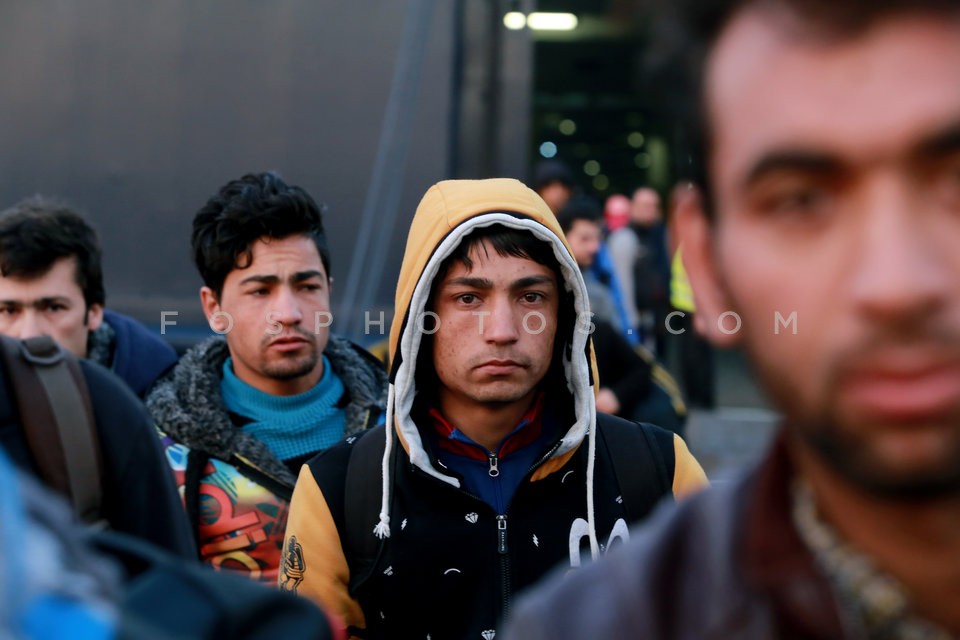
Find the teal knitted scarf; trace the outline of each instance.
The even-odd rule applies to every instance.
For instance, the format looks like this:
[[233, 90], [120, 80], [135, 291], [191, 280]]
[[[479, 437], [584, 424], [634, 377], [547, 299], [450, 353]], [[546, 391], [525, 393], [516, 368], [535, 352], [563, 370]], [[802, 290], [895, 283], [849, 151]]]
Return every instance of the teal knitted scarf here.
[[343, 409], [337, 406], [344, 393], [344, 387], [340, 378], [334, 373], [327, 357], [322, 355], [324, 372], [322, 377], [315, 387], [304, 393], [291, 396], [276, 396], [261, 391], [240, 380], [233, 371], [232, 358], [228, 358], [224, 364], [221, 391], [226, 408], [231, 412], [251, 421], [242, 426], [242, 430], [262, 441], [282, 461], [326, 449], [342, 439], [345, 427], [345, 415]]

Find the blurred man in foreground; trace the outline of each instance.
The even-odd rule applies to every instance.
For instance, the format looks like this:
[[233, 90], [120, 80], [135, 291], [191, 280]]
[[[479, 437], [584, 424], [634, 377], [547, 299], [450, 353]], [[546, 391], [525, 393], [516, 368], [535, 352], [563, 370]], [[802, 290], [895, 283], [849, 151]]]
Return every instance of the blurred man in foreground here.
[[762, 465], [743, 479], [660, 515], [627, 552], [552, 587], [522, 605], [508, 638], [943, 638], [960, 636], [960, 330], [960, 84], [960, 7], [956, 2], [755, 0], [711, 4], [709, 17], [691, 22], [705, 30], [706, 57], [699, 82], [708, 180], [706, 211], [686, 206], [679, 222], [685, 260], [696, 298], [698, 324], [716, 345], [743, 345], [784, 418], [782, 430]]

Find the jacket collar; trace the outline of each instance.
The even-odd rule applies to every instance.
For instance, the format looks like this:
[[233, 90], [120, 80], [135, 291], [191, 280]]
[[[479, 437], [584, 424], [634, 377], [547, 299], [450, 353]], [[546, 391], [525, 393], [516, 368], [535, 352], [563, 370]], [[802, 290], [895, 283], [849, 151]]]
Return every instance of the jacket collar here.
[[[487, 461], [487, 453], [481, 445], [477, 444], [446, 418], [438, 409], [431, 407], [428, 412], [432, 427], [438, 436], [437, 442], [439, 447], [447, 451], [471, 458]], [[543, 432], [543, 406], [544, 394], [541, 392], [513, 430], [500, 442], [495, 453], [502, 458], [536, 441]]]
[[817, 566], [813, 554], [803, 542], [794, 525], [791, 513], [792, 498], [790, 490], [795, 471], [789, 452], [786, 437], [781, 429], [764, 461], [759, 468], [745, 509], [740, 556], [746, 582], [761, 592], [770, 595], [783, 631], [790, 637], [828, 638], [833, 639], [845, 636], [833, 593], [827, 579]]
[[[225, 408], [220, 390], [223, 365], [229, 355], [226, 340], [221, 337], [213, 337], [195, 346], [186, 353], [172, 372], [158, 382], [146, 400], [147, 408], [162, 430], [182, 444], [225, 461], [242, 458], [261, 471], [288, 486], [293, 486], [296, 478], [284, 462], [278, 459], [265, 444], [236, 427]], [[350, 401], [345, 409], [347, 421], [345, 435], [351, 435], [367, 427], [364, 417], [370, 411], [381, 412], [385, 406], [386, 372], [372, 358], [344, 339], [331, 335], [324, 351], [334, 371], [340, 377], [350, 396]]]

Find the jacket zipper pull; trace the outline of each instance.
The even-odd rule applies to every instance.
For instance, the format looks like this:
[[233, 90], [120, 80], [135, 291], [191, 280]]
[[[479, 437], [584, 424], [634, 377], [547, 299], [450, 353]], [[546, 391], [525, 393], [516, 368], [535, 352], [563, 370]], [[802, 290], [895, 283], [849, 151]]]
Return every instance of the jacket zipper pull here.
[[498, 459], [497, 455], [493, 453], [488, 453], [489, 464], [488, 475], [491, 477], [497, 477], [500, 473], [498, 467]]
[[496, 516], [498, 532], [498, 552], [501, 554], [506, 554], [508, 550], [507, 547], [507, 515], [499, 515]]

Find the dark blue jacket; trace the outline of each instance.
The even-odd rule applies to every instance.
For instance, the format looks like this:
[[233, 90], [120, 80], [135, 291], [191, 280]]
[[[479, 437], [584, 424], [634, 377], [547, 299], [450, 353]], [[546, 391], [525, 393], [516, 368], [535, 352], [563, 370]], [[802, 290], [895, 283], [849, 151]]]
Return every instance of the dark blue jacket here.
[[174, 366], [178, 359], [176, 351], [165, 341], [142, 324], [127, 316], [108, 310], [104, 310], [104, 323], [112, 329], [113, 335], [108, 356], [104, 362], [91, 351], [90, 358], [110, 369], [128, 385], [139, 398], [143, 399], [154, 383]]

